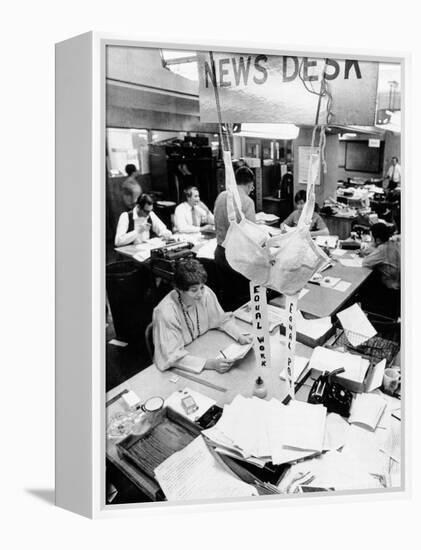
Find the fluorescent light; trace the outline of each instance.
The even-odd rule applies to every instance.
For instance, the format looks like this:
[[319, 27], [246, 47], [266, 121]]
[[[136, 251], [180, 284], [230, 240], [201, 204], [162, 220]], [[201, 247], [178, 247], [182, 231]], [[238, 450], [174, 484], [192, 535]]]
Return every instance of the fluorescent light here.
[[299, 128], [293, 124], [261, 123], [241, 123], [241, 132], [235, 134], [244, 137], [255, 137], [265, 139], [296, 139], [299, 133]]

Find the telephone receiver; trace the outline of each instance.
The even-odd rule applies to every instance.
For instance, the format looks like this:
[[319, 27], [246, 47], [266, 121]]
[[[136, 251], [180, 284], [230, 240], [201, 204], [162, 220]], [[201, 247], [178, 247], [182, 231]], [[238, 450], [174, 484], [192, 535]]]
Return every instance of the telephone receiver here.
[[343, 368], [338, 368], [331, 372], [325, 371], [314, 383], [309, 393], [308, 402], [312, 404], [321, 404], [325, 406], [329, 412], [334, 412], [344, 417], [349, 417], [351, 405], [353, 397], [352, 393], [346, 389], [339, 383], [332, 381], [332, 377], [341, 373], [346, 369]]

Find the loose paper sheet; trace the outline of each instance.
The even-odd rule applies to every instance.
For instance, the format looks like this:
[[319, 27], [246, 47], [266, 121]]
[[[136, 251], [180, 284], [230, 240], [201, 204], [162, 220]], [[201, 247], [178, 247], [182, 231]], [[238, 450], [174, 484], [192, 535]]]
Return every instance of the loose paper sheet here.
[[342, 326], [349, 341], [352, 345], [357, 346], [362, 344], [367, 340], [375, 335], [376, 331], [359, 305], [355, 303], [348, 308], [338, 313], [337, 316], [340, 321]]
[[343, 292], [347, 291], [350, 286], [353, 283], [345, 281], [341, 281], [337, 283], [333, 288], [335, 290]]
[[250, 485], [245, 483], [237, 478], [220, 464], [210, 452], [200, 435], [182, 450], [177, 452], [172, 455], [155, 469], [155, 475], [168, 501], [193, 500], [207, 498], [211, 499], [220, 498], [245, 497], [257, 495], [256, 489]]

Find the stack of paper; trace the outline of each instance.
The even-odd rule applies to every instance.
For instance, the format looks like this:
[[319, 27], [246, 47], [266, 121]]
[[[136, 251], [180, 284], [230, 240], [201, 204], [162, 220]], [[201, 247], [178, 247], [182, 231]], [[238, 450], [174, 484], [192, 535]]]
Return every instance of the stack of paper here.
[[337, 375], [337, 379], [352, 391], [363, 391], [365, 378], [370, 365], [370, 361], [356, 354], [345, 353], [318, 346], [314, 350], [310, 360], [310, 366], [316, 375], [321, 375], [326, 371], [331, 372], [342, 367], [345, 371]]
[[355, 303], [351, 306], [337, 314], [338, 319], [339, 319], [349, 341], [354, 347], [362, 344], [367, 340], [375, 335], [376, 331], [359, 305]]
[[372, 393], [362, 393], [357, 395], [356, 395], [352, 403], [349, 421], [352, 425], [353, 423], [365, 426], [373, 430], [375, 430], [386, 408], [386, 401], [381, 397]]
[[212, 454], [201, 436], [199, 436], [183, 449], [173, 454], [154, 470], [156, 478], [162, 489], [168, 501], [192, 500], [205, 498], [209, 499], [252, 496], [257, 495], [257, 490], [252, 486], [240, 480]]
[[280, 464], [310, 456], [323, 450], [325, 436], [326, 408], [321, 405], [314, 405], [293, 400], [286, 406], [274, 398], [267, 402], [256, 397], [246, 398], [240, 395], [235, 398], [231, 404], [225, 405], [223, 414], [215, 427], [201, 432], [207, 437], [218, 447], [222, 447], [233, 453], [240, 454], [243, 458], [264, 459], [262, 463], [270, 460], [274, 464]]

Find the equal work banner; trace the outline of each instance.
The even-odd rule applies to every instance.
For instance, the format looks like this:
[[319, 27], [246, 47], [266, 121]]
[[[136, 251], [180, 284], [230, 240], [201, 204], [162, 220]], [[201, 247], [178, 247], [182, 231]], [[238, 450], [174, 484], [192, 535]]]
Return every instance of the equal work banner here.
[[250, 298], [252, 318], [252, 322], [254, 330], [254, 346], [256, 361], [256, 367], [259, 369], [270, 368], [271, 364], [270, 339], [266, 290], [266, 288], [251, 281], [250, 284]]
[[[328, 59], [325, 67], [325, 59], [290, 56], [277, 56], [258, 54], [213, 53], [215, 64], [216, 80], [214, 84], [218, 86], [223, 122], [242, 122], [291, 123], [302, 125], [314, 125], [319, 96], [311, 91], [319, 93], [324, 70], [327, 85], [332, 97], [330, 123], [342, 125], [374, 125], [375, 119], [378, 73], [378, 63], [348, 59], [342, 60]], [[217, 122], [212, 69], [209, 53], [198, 52], [200, 117], [202, 122]], [[319, 119], [322, 123], [326, 121], [327, 97], [321, 100]]]

